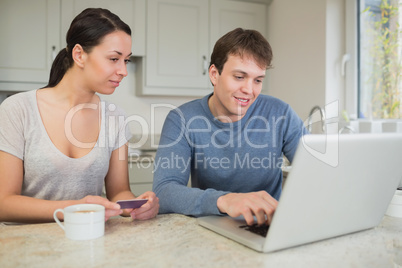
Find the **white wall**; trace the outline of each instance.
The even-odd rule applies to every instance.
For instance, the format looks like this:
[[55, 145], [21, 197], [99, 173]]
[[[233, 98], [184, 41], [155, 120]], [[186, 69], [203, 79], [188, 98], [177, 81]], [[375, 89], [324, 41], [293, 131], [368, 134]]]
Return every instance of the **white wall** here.
[[330, 102], [339, 98], [339, 92], [343, 92], [343, 84], [339, 82], [340, 73], [339, 62], [344, 52], [343, 27], [344, 0], [273, 0], [269, 8], [268, 17], [268, 38], [273, 48], [274, 54], [274, 68], [271, 72], [268, 82], [269, 94], [279, 98], [290, 104], [302, 119], [306, 119], [312, 107], [318, 105], [323, 107]]

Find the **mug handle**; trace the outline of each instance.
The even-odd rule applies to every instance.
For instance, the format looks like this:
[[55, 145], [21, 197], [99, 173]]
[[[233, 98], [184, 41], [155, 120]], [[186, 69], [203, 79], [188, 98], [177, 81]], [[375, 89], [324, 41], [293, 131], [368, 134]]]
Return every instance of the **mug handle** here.
[[58, 211], [59, 212], [63, 213], [64, 216], [64, 210], [62, 209], [56, 209], [54, 212], [53, 216], [57, 224], [65, 231], [65, 229], [64, 224], [61, 223], [57, 216]]

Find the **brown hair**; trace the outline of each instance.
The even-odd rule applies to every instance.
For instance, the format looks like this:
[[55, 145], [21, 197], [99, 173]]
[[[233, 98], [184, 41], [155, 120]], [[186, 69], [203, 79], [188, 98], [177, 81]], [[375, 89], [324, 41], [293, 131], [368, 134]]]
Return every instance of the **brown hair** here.
[[216, 43], [212, 52], [210, 66], [214, 64], [220, 75], [227, 60], [229, 55], [237, 55], [241, 57], [245, 55], [253, 57], [257, 64], [262, 68], [268, 69], [272, 67], [271, 63], [273, 56], [271, 47], [267, 40], [256, 30], [250, 30], [239, 28], [237, 28], [223, 35]]
[[131, 28], [116, 15], [106, 9], [98, 8], [87, 8], [75, 17], [71, 24], [66, 36], [67, 47], [62, 49], [58, 54], [53, 62], [50, 73], [49, 83], [46, 87], [55, 87], [62, 79], [67, 70], [72, 67], [74, 62], [72, 58], [72, 50], [76, 44], [80, 44], [86, 53], [90, 53], [93, 48], [94, 47], [101, 43], [103, 37], [106, 35], [115, 31], [123, 31], [131, 36]]

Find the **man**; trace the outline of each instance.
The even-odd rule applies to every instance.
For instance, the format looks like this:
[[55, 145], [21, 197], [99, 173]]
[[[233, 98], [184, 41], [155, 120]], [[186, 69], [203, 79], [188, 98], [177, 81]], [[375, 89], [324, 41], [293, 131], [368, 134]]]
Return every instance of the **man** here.
[[[260, 94], [267, 69], [271, 67], [272, 53], [271, 47], [264, 37], [257, 31], [237, 28], [220, 38], [215, 45], [209, 69], [209, 77], [214, 88], [213, 93], [203, 98], [185, 104], [169, 113], [164, 124], [156, 158], [153, 189], [160, 201], [160, 213], [177, 213], [196, 216], [215, 214], [227, 214], [233, 217], [243, 215], [248, 224], [253, 224], [255, 216], [259, 225], [271, 221], [280, 196], [282, 184], [282, 173], [281, 168], [283, 153], [291, 162], [300, 138], [305, 132], [302, 121], [288, 105], [278, 99]], [[191, 173], [191, 188], [186, 187]]]

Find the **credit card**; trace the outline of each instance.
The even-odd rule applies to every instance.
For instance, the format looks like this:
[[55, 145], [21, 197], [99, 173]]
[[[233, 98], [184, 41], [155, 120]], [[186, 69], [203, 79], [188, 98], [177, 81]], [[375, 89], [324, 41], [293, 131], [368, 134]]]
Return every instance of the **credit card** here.
[[120, 200], [115, 203], [118, 203], [120, 205], [121, 209], [135, 208], [139, 208], [140, 207], [148, 201], [148, 199], [133, 199], [131, 200]]

